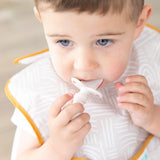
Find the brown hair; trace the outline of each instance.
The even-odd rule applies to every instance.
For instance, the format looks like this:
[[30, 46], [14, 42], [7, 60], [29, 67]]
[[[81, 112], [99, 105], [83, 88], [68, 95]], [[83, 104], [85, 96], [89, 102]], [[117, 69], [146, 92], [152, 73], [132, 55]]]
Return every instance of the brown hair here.
[[85, 12], [92, 13], [96, 12], [103, 15], [107, 14], [110, 10], [113, 13], [121, 13], [125, 8], [127, 11], [127, 15], [128, 13], [129, 20], [134, 21], [134, 22], [137, 21], [140, 14], [143, 8], [144, 4], [144, 0], [35, 0], [35, 4], [38, 10], [44, 10], [48, 8], [50, 8], [57, 12], [70, 11], [74, 11], [78, 13]]

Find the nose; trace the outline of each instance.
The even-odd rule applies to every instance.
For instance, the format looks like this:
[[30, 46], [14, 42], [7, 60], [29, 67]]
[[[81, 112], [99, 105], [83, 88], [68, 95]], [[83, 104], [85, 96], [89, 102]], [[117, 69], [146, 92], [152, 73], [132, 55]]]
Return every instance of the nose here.
[[82, 50], [77, 52], [76, 53], [74, 59], [74, 69], [79, 71], [83, 71], [87, 72], [88, 71], [92, 71], [97, 69], [99, 65], [98, 66], [98, 61], [95, 53], [91, 50]]

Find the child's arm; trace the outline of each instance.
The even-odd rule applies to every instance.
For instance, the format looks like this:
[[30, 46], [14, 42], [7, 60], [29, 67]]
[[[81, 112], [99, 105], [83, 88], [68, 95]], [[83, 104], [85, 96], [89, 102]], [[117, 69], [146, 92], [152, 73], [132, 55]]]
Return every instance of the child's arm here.
[[[21, 159], [32, 159], [37, 158], [41, 159], [42, 157], [43, 152], [42, 154], [42, 152], [39, 154], [37, 153], [41, 150], [39, 144], [35, 136], [32, 135], [21, 129], [18, 129], [18, 137], [16, 137], [16, 142], [17, 146], [13, 146], [14, 148], [13, 147], [14, 153], [12, 156], [12, 159], [15, 160], [14, 158], [15, 156], [16, 154], [16, 160]], [[45, 153], [45, 150], [42, 149], [42, 151], [44, 151]], [[49, 156], [49, 155], [50, 154], [46, 155]], [[15, 148], [16, 147], [18, 148]], [[39, 151], [38, 150], [39, 148]], [[13, 156], [14, 154], [14, 157]]]
[[[18, 149], [17, 156], [17, 160], [40, 160], [38, 159], [45, 160], [70, 160], [73, 156], [73, 155], [76, 151], [83, 143], [83, 141], [86, 135], [89, 131], [91, 127], [90, 123], [89, 122], [89, 116], [87, 113], [83, 113], [84, 109], [82, 105], [78, 103], [69, 105], [61, 111], [61, 109], [67, 102], [73, 98], [74, 97], [67, 94], [65, 94], [56, 100], [52, 105], [50, 109], [50, 111], [48, 123], [49, 128], [50, 136], [46, 142], [41, 146], [40, 147], [35, 137], [32, 136], [23, 131], [21, 133]], [[81, 114], [74, 119], [71, 118], [79, 113], [83, 114]]]
[[119, 83], [119, 82], [115, 84], [115, 86], [119, 94], [118, 98], [118, 106], [121, 108], [126, 109], [129, 113], [134, 124], [138, 126], [143, 128], [156, 136], [160, 137], [160, 106], [155, 105], [152, 93], [148, 85], [147, 81], [144, 76], [136, 75], [135, 76], [131, 76], [126, 78], [125, 82], [127, 82], [125, 84]]

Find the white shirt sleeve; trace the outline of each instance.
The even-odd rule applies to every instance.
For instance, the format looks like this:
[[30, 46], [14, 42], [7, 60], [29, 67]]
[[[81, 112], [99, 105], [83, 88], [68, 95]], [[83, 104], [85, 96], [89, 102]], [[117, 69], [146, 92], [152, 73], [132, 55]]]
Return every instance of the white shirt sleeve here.
[[12, 123], [18, 127], [19, 128], [20, 128], [34, 136], [36, 136], [30, 124], [22, 113], [17, 109], [16, 108], [11, 118]]

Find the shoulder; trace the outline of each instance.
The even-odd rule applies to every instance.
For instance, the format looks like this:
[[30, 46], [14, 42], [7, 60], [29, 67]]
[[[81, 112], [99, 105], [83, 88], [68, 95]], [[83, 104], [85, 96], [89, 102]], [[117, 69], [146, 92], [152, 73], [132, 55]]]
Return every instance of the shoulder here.
[[[56, 86], [61, 85], [62, 82], [55, 72], [53, 67], [49, 56], [45, 55], [40, 55], [37, 57], [35, 56], [34, 55], [32, 59], [30, 56], [26, 58], [20, 58], [18, 62], [21, 61], [25, 62], [25, 64], [30, 64], [12, 77], [8, 82], [5, 87], [5, 91], [7, 96], [9, 99], [17, 109], [12, 117], [12, 121], [15, 125], [20, 126], [21, 126], [28, 129], [26, 123], [28, 125], [27, 120], [31, 126], [38, 137], [40, 137], [40, 141], [42, 142], [42, 139], [39, 132], [39, 129], [42, 134], [43, 137], [47, 137], [48, 132], [44, 132], [47, 128], [46, 129], [47, 124], [49, 108], [55, 99], [62, 94], [62, 90], [59, 89], [61, 88]], [[21, 124], [26, 124], [22, 126]], [[29, 58], [28, 60], [26, 59]]]
[[[43, 60], [41, 60], [32, 64], [31, 64], [19, 72], [17, 73], [9, 80], [7, 85], [8, 91], [18, 102], [19, 103], [27, 109], [29, 106], [29, 101], [30, 103], [36, 93], [35, 91], [38, 90], [41, 82], [41, 75], [42, 77], [44, 73], [43, 73], [47, 66], [48, 66], [47, 63], [48, 62], [50, 61], [47, 59]], [[43, 70], [41, 69], [43, 68]], [[26, 105], [27, 103], [27, 107]], [[42, 66], [43, 64], [43, 67]]]
[[[55, 72], [50, 60], [49, 56], [40, 55], [44, 57], [42, 59], [42, 57], [37, 59], [37, 57], [33, 56], [27, 63], [32, 63], [30, 64], [22, 70], [14, 75], [8, 82], [6, 86], [7, 95], [8, 94], [10, 94], [10, 96], [14, 97], [19, 104], [24, 107], [26, 111], [30, 110], [31, 106], [34, 107], [35, 103], [39, 102], [40, 96], [42, 94], [46, 94], [44, 93], [49, 92], [50, 88], [53, 89], [57, 82], [57, 78], [59, 81], [59, 78]], [[26, 62], [27, 58], [25, 58], [24, 61]], [[54, 92], [53, 90], [52, 94]]]
[[[5, 88], [7, 96], [10, 100], [10, 97], [14, 97], [14, 100], [16, 100], [16, 103], [20, 104], [26, 111], [31, 113], [33, 110], [33, 114], [38, 114], [34, 111], [39, 109], [42, 108], [42, 109], [47, 107], [45, 106], [50, 106], [50, 105], [55, 99], [63, 94], [64, 94], [70, 90], [70, 86], [61, 79], [56, 73], [53, 66], [49, 55], [45, 54], [38, 54], [38, 57], [37, 55], [33, 56], [28, 56], [25, 58], [19, 58], [18, 62], [22, 63], [29, 64], [28, 66], [13, 76], [8, 82]], [[16, 105], [15, 102], [14, 105]]]

